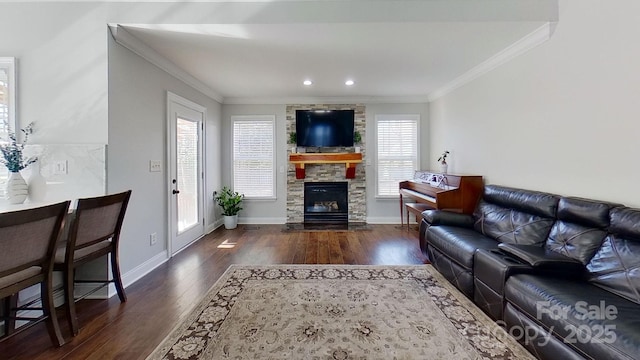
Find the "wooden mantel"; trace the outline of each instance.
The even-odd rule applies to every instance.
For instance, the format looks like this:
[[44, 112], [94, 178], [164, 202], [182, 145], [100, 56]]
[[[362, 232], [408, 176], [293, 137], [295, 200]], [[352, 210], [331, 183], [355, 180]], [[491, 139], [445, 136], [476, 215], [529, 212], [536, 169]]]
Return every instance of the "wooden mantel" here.
[[305, 179], [305, 164], [320, 164], [343, 163], [345, 164], [345, 177], [349, 179], [355, 178], [356, 163], [357, 164], [362, 162], [362, 153], [293, 153], [289, 155], [289, 162], [296, 165], [296, 179]]

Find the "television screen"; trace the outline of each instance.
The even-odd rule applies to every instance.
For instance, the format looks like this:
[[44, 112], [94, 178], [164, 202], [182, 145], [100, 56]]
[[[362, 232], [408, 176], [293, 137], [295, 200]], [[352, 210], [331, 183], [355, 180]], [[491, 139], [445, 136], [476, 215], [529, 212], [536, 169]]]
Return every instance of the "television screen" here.
[[354, 135], [354, 110], [296, 110], [296, 126], [297, 146], [306, 147], [350, 147], [354, 145], [353, 137]]

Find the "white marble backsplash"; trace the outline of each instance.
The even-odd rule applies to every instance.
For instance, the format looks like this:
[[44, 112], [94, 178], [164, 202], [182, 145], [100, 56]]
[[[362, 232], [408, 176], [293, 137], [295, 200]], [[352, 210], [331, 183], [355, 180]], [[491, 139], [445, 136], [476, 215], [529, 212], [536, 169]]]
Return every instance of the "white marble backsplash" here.
[[[87, 197], [100, 196], [106, 194], [106, 145], [102, 144], [53, 144], [39, 145], [26, 145], [24, 152], [25, 157], [37, 156], [40, 172], [46, 180], [46, 194], [41, 203], [50, 203]], [[33, 172], [38, 170], [37, 164], [33, 164], [20, 172], [28, 184]], [[62, 163], [66, 169], [66, 173], [58, 171]], [[3, 207], [11, 206], [3, 198]], [[25, 205], [33, 201], [28, 198]], [[4, 188], [5, 184], [0, 184]]]

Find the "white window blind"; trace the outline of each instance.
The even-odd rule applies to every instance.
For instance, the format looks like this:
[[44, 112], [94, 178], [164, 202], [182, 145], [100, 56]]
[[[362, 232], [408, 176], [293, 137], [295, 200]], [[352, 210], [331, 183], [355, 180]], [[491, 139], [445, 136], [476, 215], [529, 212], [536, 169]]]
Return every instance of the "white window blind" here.
[[275, 198], [275, 150], [275, 116], [269, 115], [267, 116], [233, 116], [233, 190], [243, 194], [248, 198]]
[[420, 117], [419, 115], [376, 115], [377, 141], [377, 196], [382, 197], [394, 197], [398, 196], [398, 182], [413, 178], [414, 171], [418, 169], [419, 160], [418, 156], [419, 152], [418, 145], [418, 128]]

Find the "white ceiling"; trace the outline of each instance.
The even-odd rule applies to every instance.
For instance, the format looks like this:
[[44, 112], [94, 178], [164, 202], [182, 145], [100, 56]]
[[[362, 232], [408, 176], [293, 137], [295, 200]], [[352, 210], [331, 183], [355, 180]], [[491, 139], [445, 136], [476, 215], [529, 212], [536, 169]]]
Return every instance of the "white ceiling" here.
[[[401, 11], [394, 7], [394, 14], [387, 19], [379, 13], [367, 21], [367, 14], [358, 14], [358, 21], [346, 22], [342, 19], [327, 21], [280, 21], [257, 23], [181, 24], [120, 24], [122, 29], [189, 74], [220, 95], [225, 103], [245, 103], [276, 102], [280, 99], [366, 98], [370, 99], [401, 98], [426, 100], [428, 95], [441, 88], [547, 23], [542, 19], [522, 18], [527, 9], [516, 9], [513, 21], [502, 12], [493, 20], [485, 6], [481, 19], [475, 19], [466, 11], [461, 21], [430, 19], [416, 22], [414, 13], [411, 21], [397, 21], [403, 17]], [[457, 8], [445, 9], [449, 18], [463, 6], [460, 1], [451, 1]], [[348, 79], [354, 79], [355, 85], [347, 88], [344, 83]], [[301, 84], [306, 78], [315, 82], [311, 87]], [[484, 2], [491, 3], [486, 0], [476, 0], [470, 3]], [[439, 11], [448, 3], [440, 3]], [[531, 9], [531, 2], [525, 4]]]

